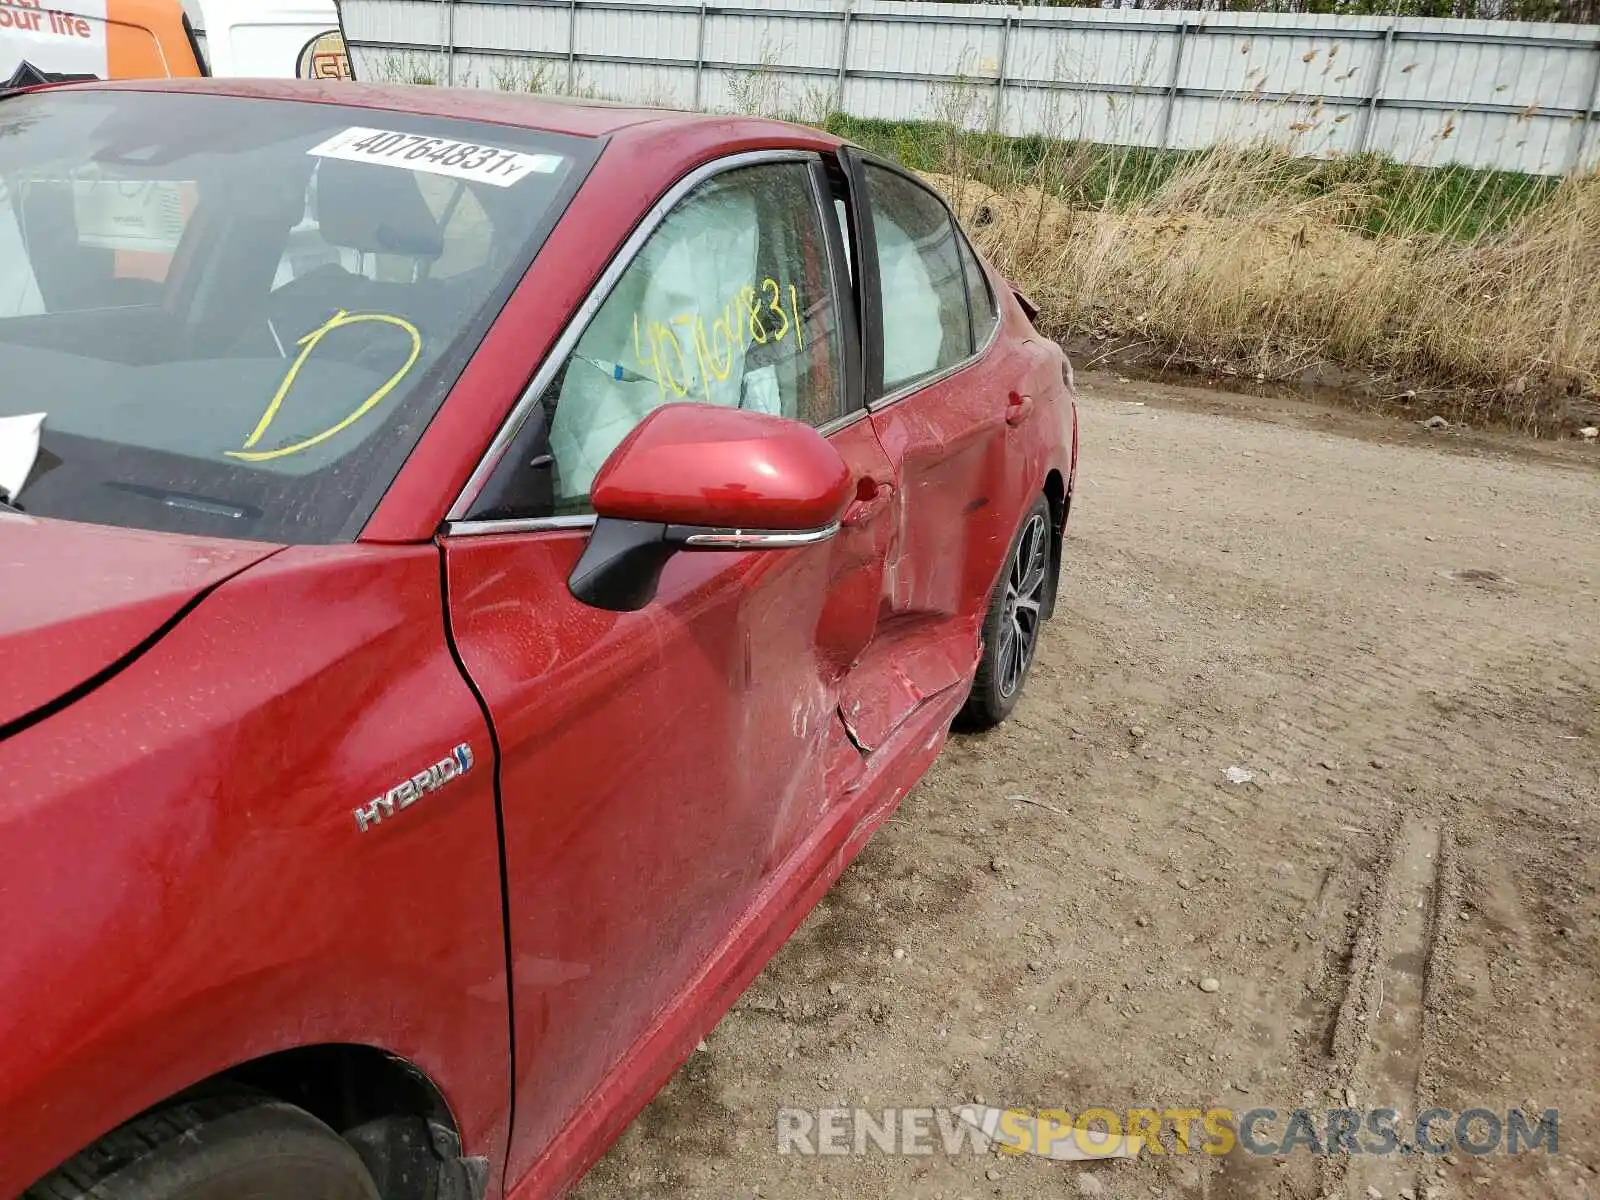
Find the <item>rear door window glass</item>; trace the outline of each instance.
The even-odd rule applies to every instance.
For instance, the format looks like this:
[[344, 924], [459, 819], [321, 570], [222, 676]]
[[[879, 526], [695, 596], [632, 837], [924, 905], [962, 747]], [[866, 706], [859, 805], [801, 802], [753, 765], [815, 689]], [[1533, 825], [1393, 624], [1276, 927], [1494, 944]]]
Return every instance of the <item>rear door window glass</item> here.
[[980, 349], [987, 344], [998, 323], [998, 312], [987, 276], [967, 238], [958, 230], [958, 241], [967, 281], [967, 286], [972, 322], [972, 334], [974, 349]]
[[881, 294], [884, 392], [890, 392], [955, 365], [972, 355], [972, 326], [957, 234], [947, 209], [931, 192], [896, 172], [867, 164], [864, 172], [876, 244]]

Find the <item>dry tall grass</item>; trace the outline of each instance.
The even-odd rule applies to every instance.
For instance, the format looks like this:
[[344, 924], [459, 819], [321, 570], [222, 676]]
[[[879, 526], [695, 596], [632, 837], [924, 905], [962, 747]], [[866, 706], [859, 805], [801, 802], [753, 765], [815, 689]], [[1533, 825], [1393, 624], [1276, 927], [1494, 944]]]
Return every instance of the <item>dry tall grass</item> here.
[[[929, 176], [950, 197], [993, 261], [1041, 306], [1046, 331], [1058, 337], [1095, 332], [1145, 342], [1155, 353], [1269, 378], [1295, 376], [1322, 363], [1368, 373], [1398, 394], [1422, 386], [1448, 390], [1456, 409], [1545, 432], [1591, 419], [1600, 393], [1600, 174], [1571, 178], [1504, 228], [1464, 237], [1397, 227], [1369, 237], [1358, 220], [1377, 199], [1352, 182], [1311, 196], [1283, 187], [1288, 151], [1219, 149], [1191, 159], [1155, 190], [1131, 202], [1072, 208], [1048, 178], [995, 189], [980, 182], [970, 163], [953, 162], [956, 173]], [[1428, 197], [1414, 198], [1413, 211], [1426, 211]], [[1065, 160], [1046, 169], [1071, 172]]]

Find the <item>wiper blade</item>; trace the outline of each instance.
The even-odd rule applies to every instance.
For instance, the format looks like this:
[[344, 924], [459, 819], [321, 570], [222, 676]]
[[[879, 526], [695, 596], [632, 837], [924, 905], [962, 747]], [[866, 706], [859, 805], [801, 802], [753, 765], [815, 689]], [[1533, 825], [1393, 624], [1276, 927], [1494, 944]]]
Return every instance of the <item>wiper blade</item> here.
[[16, 513], [24, 513], [25, 510], [19, 504], [12, 500], [10, 492], [5, 487], [0, 487], [0, 511]]
[[198, 494], [181, 492], [123, 481], [105, 481], [104, 486], [162, 504], [167, 507], [190, 510], [207, 515], [235, 520], [258, 520], [264, 515], [261, 509], [251, 505]]

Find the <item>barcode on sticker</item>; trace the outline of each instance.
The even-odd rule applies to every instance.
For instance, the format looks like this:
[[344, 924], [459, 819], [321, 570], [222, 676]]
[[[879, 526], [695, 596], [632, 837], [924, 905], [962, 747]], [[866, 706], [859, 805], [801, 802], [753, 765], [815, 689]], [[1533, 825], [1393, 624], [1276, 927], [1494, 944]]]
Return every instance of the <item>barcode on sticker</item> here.
[[530, 174], [552, 174], [564, 163], [560, 155], [529, 154], [481, 144], [436, 137], [352, 126], [311, 148], [307, 153], [316, 157], [377, 164], [508, 187]]

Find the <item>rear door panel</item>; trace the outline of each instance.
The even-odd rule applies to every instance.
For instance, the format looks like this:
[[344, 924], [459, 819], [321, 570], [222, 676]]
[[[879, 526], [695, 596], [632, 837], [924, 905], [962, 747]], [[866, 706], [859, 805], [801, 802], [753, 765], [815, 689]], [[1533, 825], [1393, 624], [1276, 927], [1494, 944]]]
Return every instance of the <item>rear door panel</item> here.
[[[892, 467], [896, 491], [877, 638], [846, 686], [841, 711], [857, 743], [870, 752], [926, 702], [970, 681], [977, 661], [981, 623], [991, 589], [1010, 542], [1027, 483], [1022, 441], [1007, 420], [1012, 392], [1029, 370], [1030, 355], [1004, 328], [978, 348], [942, 371], [935, 370], [924, 382], [884, 394], [884, 375], [908, 359], [904, 347], [886, 343], [886, 324], [911, 334], [943, 310], [906, 294], [907, 272], [884, 265], [879, 253], [880, 234], [869, 203], [866, 162], [849, 150], [844, 154], [852, 189], [851, 208], [864, 241], [860, 277], [869, 396], [872, 425]], [[897, 253], [905, 255], [907, 243], [902, 232]], [[907, 311], [926, 314], [908, 323]]]

